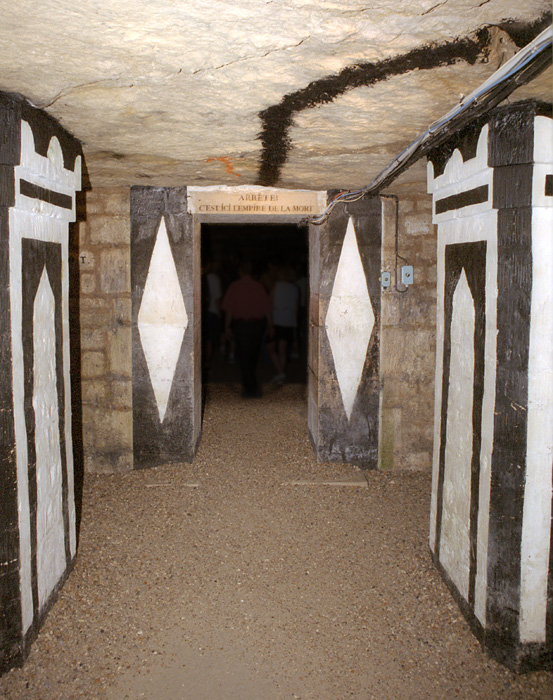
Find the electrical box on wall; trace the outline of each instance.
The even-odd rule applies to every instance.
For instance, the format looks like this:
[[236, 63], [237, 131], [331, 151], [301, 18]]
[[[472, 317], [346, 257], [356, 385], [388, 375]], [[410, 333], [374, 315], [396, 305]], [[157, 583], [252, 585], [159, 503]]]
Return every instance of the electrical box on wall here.
[[391, 273], [389, 272], [382, 272], [381, 275], [381, 284], [383, 288], [387, 288], [391, 286]]
[[413, 284], [413, 266], [408, 265], [401, 267], [401, 281], [403, 285], [407, 286]]

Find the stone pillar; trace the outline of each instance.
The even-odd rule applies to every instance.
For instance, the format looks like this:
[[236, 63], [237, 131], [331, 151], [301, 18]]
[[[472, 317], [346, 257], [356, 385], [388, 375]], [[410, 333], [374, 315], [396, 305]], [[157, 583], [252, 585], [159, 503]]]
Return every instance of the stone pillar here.
[[318, 460], [351, 462], [367, 468], [376, 468], [378, 454], [379, 395], [381, 223], [381, 202], [378, 197], [335, 207], [327, 223], [319, 227], [310, 226], [310, 284], [308, 390], [308, 429]]
[[429, 188], [433, 194], [435, 222], [438, 226], [438, 307], [434, 455], [430, 544], [434, 559], [463, 610], [488, 652], [517, 671], [550, 666], [553, 640], [553, 589], [551, 565], [551, 525], [553, 434], [553, 287], [551, 273], [553, 262], [553, 190], [553, 124], [550, 107], [529, 103], [493, 110], [486, 123], [478, 122], [432, 154], [429, 170]]
[[[379, 469], [431, 470], [433, 446], [435, 330], [436, 324], [436, 236], [432, 222], [432, 199], [413, 184], [394, 183], [393, 191], [399, 199], [383, 196], [382, 270], [390, 274], [390, 286], [382, 289], [380, 357], [381, 399]], [[401, 267], [408, 264], [414, 267], [413, 284], [407, 287], [401, 283]]]
[[201, 376], [200, 225], [188, 214], [186, 188], [165, 188], [133, 187], [131, 191], [131, 261], [132, 283], [134, 462], [137, 468], [167, 463], [192, 461], [195, 453], [201, 429]]
[[118, 472], [130, 470], [133, 466], [132, 441], [132, 383], [130, 261], [130, 233], [129, 188], [116, 189], [100, 188], [86, 192], [85, 220], [79, 224], [79, 248], [77, 252], [80, 275], [80, 308], [81, 382], [84, 468], [88, 472]]
[[16, 96], [0, 94], [0, 252], [0, 297], [3, 301], [0, 363], [2, 370], [0, 473], [0, 672], [21, 661], [73, 564], [76, 551], [76, 527], [71, 412], [69, 340], [69, 225], [76, 217], [75, 195], [81, 186], [81, 146], [51, 118]]

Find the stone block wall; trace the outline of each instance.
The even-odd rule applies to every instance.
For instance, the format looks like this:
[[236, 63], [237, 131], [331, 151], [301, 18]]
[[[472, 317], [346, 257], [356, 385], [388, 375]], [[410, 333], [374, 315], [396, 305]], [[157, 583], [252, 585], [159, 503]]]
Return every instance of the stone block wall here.
[[[131, 381], [132, 369], [129, 190], [125, 189], [95, 189], [86, 193], [85, 221], [80, 224], [79, 257], [81, 299], [80, 304], [83, 430], [85, 471], [103, 472], [122, 471], [133, 468], [132, 391]], [[399, 215], [398, 242], [399, 254], [414, 266], [414, 283], [404, 294], [395, 289], [395, 199], [384, 199], [385, 214], [382, 235], [382, 269], [392, 272], [392, 288], [382, 291], [382, 317], [381, 412], [379, 469], [430, 469], [432, 461], [436, 296], [436, 240], [432, 220], [431, 197], [418, 185], [399, 187]], [[398, 259], [398, 274], [403, 263]]]
[[86, 193], [84, 220], [79, 225], [80, 315], [81, 341], [81, 379], [84, 469], [90, 472], [114, 472], [130, 470], [133, 466], [132, 431], [132, 386], [130, 256], [130, 221], [129, 188], [115, 189], [93, 189]]
[[[430, 470], [432, 465], [433, 433], [434, 373], [436, 315], [436, 237], [432, 221], [432, 199], [415, 186], [403, 186], [398, 190], [398, 253], [403, 259], [397, 259], [397, 289], [396, 284], [396, 199], [391, 197], [384, 199], [384, 208], [382, 242], [382, 270], [391, 272], [391, 287], [382, 289], [381, 312], [381, 399], [379, 468], [384, 470], [393, 469]], [[414, 283], [406, 288], [401, 283], [401, 266], [407, 264], [414, 266]]]

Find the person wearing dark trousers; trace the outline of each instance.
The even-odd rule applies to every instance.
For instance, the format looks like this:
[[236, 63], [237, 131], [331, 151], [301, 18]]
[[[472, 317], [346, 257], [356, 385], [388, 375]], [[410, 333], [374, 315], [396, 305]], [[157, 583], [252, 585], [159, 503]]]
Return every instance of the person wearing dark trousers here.
[[273, 336], [273, 329], [270, 299], [263, 285], [252, 277], [252, 267], [250, 261], [243, 261], [239, 270], [239, 279], [232, 283], [227, 290], [220, 306], [225, 313], [225, 334], [227, 339], [234, 338], [236, 349], [236, 353], [241, 373], [242, 389], [242, 396], [246, 398], [261, 396], [261, 391], [257, 377], [257, 367], [263, 334], [266, 328], [269, 337]]

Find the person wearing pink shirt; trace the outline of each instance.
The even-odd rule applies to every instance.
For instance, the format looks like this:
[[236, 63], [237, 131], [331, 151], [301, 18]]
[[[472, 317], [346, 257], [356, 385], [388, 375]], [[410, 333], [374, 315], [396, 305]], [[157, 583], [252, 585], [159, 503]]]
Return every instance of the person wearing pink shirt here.
[[266, 328], [269, 338], [273, 336], [273, 328], [270, 298], [262, 284], [252, 277], [252, 267], [250, 261], [242, 261], [239, 270], [240, 278], [229, 286], [224, 296], [221, 307], [225, 314], [225, 334], [227, 339], [234, 338], [237, 357], [241, 373], [242, 389], [242, 396], [248, 398], [261, 396], [261, 391], [257, 377], [257, 367], [263, 334]]

